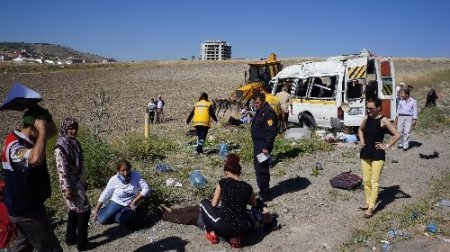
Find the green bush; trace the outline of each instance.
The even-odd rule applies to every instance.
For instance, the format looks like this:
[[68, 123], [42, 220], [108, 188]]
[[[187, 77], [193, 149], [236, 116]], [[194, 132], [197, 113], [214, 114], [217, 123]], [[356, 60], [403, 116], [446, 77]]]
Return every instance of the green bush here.
[[417, 130], [421, 132], [425, 132], [431, 130], [438, 130], [448, 128], [450, 125], [450, 115], [447, 109], [445, 109], [437, 107], [426, 107], [421, 111], [418, 117], [417, 126], [416, 125]]
[[114, 148], [122, 158], [137, 161], [145, 161], [159, 159], [163, 159], [167, 153], [177, 150], [180, 146], [168, 137], [152, 135], [148, 139], [139, 134], [135, 133], [129, 133], [119, 140], [113, 144]]

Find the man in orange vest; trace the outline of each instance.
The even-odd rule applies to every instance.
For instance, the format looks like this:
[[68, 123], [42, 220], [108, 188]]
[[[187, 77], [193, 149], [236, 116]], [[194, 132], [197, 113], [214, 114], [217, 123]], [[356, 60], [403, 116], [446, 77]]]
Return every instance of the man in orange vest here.
[[202, 93], [197, 103], [195, 103], [194, 107], [186, 121], [188, 126], [191, 120], [193, 121], [193, 126], [195, 127], [197, 135], [197, 143], [195, 153], [196, 157], [203, 152], [203, 145], [206, 139], [207, 134], [210, 127], [211, 122], [210, 117], [217, 123], [217, 118], [211, 104], [208, 99], [208, 95], [206, 93]]

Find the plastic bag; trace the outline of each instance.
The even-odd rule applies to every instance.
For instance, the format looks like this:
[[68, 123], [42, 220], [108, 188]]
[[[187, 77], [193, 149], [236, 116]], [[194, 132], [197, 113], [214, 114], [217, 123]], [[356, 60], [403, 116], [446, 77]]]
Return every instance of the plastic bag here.
[[205, 187], [207, 183], [207, 182], [206, 178], [202, 175], [201, 171], [197, 170], [194, 170], [190, 175], [190, 181], [192, 186], [199, 187]]
[[223, 142], [221, 144], [220, 142], [219, 149], [219, 154], [222, 159], [225, 159], [228, 153], [229, 152], [227, 143]]

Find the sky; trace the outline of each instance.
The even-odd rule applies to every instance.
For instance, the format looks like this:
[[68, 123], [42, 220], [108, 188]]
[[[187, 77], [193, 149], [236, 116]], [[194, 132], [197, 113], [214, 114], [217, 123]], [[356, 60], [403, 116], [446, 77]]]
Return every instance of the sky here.
[[1, 0], [0, 9], [0, 42], [18, 42], [51, 43], [67, 46], [77, 50], [114, 58], [121, 61], [136, 60], [174, 60], [182, 58], [200, 57], [200, 44], [206, 40], [223, 40], [232, 45], [232, 58], [264, 58], [273, 51], [280, 58], [308, 57], [313, 56], [322, 57], [359, 52], [362, 48], [366, 48], [378, 55], [398, 57], [450, 57], [450, 0], [379, 0], [375, 1], [335, 0], [229, 0], [225, 1], [203, 0], [54, 0]]

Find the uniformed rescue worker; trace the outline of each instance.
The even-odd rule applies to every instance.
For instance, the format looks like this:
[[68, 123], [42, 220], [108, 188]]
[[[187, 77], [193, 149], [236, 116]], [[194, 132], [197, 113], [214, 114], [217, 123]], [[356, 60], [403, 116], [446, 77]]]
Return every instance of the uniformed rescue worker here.
[[260, 191], [259, 193], [260, 197], [263, 201], [269, 201], [273, 199], [270, 193], [270, 179], [269, 166], [270, 158], [260, 163], [258, 160], [257, 155], [262, 153], [267, 156], [272, 152], [275, 138], [277, 136], [278, 118], [275, 112], [266, 101], [264, 93], [259, 93], [254, 96], [253, 101], [257, 110], [255, 115], [253, 118], [251, 126], [251, 134], [254, 147], [254, 165], [257, 182], [258, 187]]
[[280, 118], [282, 114], [281, 104], [280, 99], [276, 96], [272, 95], [269, 85], [263, 85], [262, 89], [261, 87], [261, 92], [264, 93], [266, 102], [267, 102], [274, 111], [276, 114], [278, 118]]
[[206, 93], [202, 93], [197, 103], [195, 103], [194, 107], [187, 119], [186, 123], [189, 124], [192, 119], [194, 128], [195, 127], [197, 135], [197, 143], [195, 153], [196, 156], [201, 153], [203, 153], [203, 145], [206, 139], [207, 134], [210, 127], [211, 122], [210, 118], [212, 117], [215, 122], [217, 122], [217, 117], [216, 117], [214, 109], [213, 110], [212, 105], [208, 100], [208, 96]]

